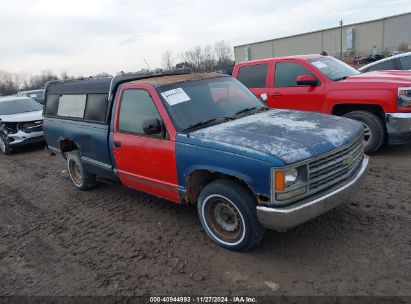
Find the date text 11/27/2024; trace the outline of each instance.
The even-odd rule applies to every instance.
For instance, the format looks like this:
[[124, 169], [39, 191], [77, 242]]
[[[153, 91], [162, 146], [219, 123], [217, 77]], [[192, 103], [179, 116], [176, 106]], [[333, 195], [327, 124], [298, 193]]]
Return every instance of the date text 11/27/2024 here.
[[184, 296], [180, 297], [176, 296], [163, 296], [155, 297], [156, 296], [148, 298], [150, 303], [258, 303], [258, 299], [254, 297], [242, 296], [234, 296], [230, 297], [224, 296], [194, 296], [196, 297]]

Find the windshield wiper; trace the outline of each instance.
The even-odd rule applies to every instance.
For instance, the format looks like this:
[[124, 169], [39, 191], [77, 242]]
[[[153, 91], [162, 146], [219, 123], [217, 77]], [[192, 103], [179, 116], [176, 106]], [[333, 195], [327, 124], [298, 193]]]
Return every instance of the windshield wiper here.
[[245, 113], [252, 112], [256, 110], [267, 110], [269, 109], [265, 107], [261, 107], [255, 106], [253, 107], [249, 107], [238, 111], [233, 115], [236, 116], [237, 116]]
[[215, 118], [202, 121], [189, 125], [187, 128], [183, 129], [183, 132], [187, 132], [186, 133], [197, 129], [203, 127], [218, 123], [234, 119], [231, 117], [217, 117], [219, 118]]
[[334, 79], [334, 81], [338, 81], [345, 80], [347, 77], [348, 79], [348, 76], [344, 76], [336, 79]]

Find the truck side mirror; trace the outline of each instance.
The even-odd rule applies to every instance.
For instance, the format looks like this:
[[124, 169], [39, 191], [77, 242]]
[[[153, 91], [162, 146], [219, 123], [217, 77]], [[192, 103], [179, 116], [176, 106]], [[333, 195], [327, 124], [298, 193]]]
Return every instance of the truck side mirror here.
[[301, 75], [297, 77], [296, 80], [297, 85], [312, 86], [317, 86], [319, 82], [319, 80], [313, 76], [311, 75]]
[[268, 97], [266, 93], [262, 93], [260, 96], [260, 100], [264, 102], [265, 104], [267, 102], [268, 98]]
[[145, 120], [142, 124], [143, 130], [146, 135], [153, 135], [158, 134], [162, 132], [162, 127], [161, 123], [159, 119], [155, 118], [156, 119], [151, 119]]

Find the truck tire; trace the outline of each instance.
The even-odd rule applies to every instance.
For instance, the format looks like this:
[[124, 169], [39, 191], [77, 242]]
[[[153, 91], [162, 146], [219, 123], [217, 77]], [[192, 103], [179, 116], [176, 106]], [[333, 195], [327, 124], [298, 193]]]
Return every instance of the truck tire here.
[[12, 150], [7, 140], [7, 136], [3, 133], [1, 131], [0, 136], [0, 150], [3, 154], [7, 155], [11, 154]]
[[74, 151], [67, 154], [67, 164], [70, 177], [72, 181], [76, 188], [80, 190], [85, 191], [92, 189], [96, 184], [96, 176], [87, 172], [84, 167], [81, 161], [80, 157], [80, 153], [78, 151]]
[[386, 134], [386, 130], [384, 125], [381, 119], [373, 113], [365, 111], [355, 111], [347, 113], [343, 116], [349, 118], [359, 121], [363, 124], [365, 129], [364, 133], [365, 151], [366, 154], [371, 154], [377, 151], [383, 144], [385, 140]]
[[209, 184], [201, 191], [197, 207], [200, 220], [203, 227], [208, 236], [218, 245], [227, 249], [238, 251], [245, 251], [253, 248], [262, 240], [265, 230], [258, 221], [256, 213], [256, 200], [245, 187], [234, 181], [222, 179], [214, 181]]

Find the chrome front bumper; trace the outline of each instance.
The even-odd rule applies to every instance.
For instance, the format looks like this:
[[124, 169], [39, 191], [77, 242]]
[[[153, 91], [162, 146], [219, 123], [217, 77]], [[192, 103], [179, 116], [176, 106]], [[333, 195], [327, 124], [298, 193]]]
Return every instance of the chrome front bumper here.
[[14, 133], [9, 133], [7, 137], [9, 141], [10, 146], [14, 146], [27, 144], [36, 142], [40, 142], [44, 140], [44, 132], [42, 131], [36, 132], [26, 133], [20, 130], [18, 132]]
[[398, 144], [411, 142], [411, 113], [386, 113], [386, 124], [388, 139], [389, 144]]
[[281, 208], [282, 207], [273, 207], [257, 206], [257, 216], [260, 223], [266, 228], [279, 231], [285, 231], [296, 226], [312, 219], [324, 213], [349, 200], [353, 195], [361, 186], [364, 180], [369, 164], [369, 158], [365, 155], [364, 157], [361, 168], [352, 180], [346, 184], [335, 190], [322, 196], [309, 201]]

